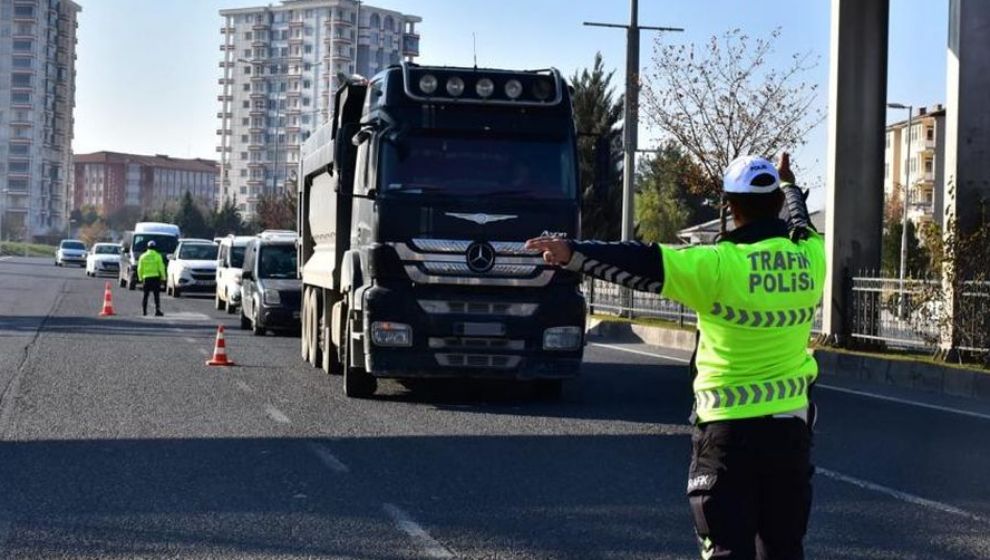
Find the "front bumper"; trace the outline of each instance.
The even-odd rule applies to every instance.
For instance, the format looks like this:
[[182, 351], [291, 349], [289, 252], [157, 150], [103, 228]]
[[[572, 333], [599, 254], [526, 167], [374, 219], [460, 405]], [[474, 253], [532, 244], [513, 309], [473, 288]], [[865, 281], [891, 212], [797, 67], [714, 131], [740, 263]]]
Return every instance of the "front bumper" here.
[[[406, 378], [425, 377], [466, 377], [516, 379], [564, 379], [578, 376], [583, 355], [586, 309], [584, 297], [574, 286], [563, 285], [525, 292], [517, 289], [448, 290], [372, 287], [365, 292], [363, 321], [364, 329], [363, 341], [367, 370], [376, 377]], [[404, 323], [412, 327], [413, 341], [410, 347], [385, 347], [374, 345], [369, 330], [374, 322]], [[543, 349], [545, 329], [564, 326], [580, 327], [581, 337], [576, 348], [565, 350], [547, 350]], [[441, 312], [425, 310], [420, 301], [443, 301], [454, 302]], [[531, 311], [505, 312], [506, 306], [530, 306]]]
[[216, 284], [215, 279], [192, 279], [183, 276], [178, 279], [178, 283], [177, 285], [181, 290], [189, 292], [213, 292], [216, 288]]
[[93, 267], [96, 274], [104, 274], [119, 275], [119, 263], [112, 263], [96, 262]]
[[261, 325], [265, 328], [276, 330], [295, 330], [300, 329], [301, 325], [300, 318], [300, 309], [287, 306], [269, 306], [262, 304], [258, 310], [258, 319]]
[[64, 255], [60, 257], [60, 262], [67, 264], [80, 264], [85, 265], [86, 261], [86, 256], [74, 256]]

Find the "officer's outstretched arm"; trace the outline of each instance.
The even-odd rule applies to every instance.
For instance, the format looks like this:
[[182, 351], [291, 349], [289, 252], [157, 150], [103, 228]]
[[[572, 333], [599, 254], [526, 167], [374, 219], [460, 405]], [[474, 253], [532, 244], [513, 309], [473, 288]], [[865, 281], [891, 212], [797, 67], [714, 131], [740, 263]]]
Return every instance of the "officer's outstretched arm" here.
[[549, 263], [637, 290], [658, 293], [662, 290], [664, 276], [660, 245], [637, 242], [621, 242], [577, 241], [549, 238], [531, 239], [527, 244], [528, 248], [542, 252], [545, 260]]
[[806, 204], [807, 193], [803, 191], [795, 184], [796, 180], [790, 168], [789, 154], [784, 152], [778, 164], [778, 170], [781, 181], [781, 187], [785, 197], [785, 204], [787, 211], [788, 230], [793, 241], [797, 241], [808, 238], [809, 232], [816, 231], [811, 221]]

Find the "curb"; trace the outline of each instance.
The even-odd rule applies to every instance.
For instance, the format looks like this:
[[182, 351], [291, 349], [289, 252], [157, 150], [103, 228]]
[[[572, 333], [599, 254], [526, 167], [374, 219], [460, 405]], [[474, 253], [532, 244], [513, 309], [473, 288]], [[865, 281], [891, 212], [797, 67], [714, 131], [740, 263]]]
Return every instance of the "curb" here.
[[[910, 360], [896, 360], [819, 348], [814, 351], [821, 376], [843, 378], [879, 385], [885, 385], [959, 397], [965, 397], [990, 402], [990, 372], [986, 373], [936, 364]], [[633, 342], [692, 352], [695, 345], [695, 332], [650, 325], [642, 325], [619, 321], [605, 321], [589, 317], [587, 335], [593, 339], [617, 342]]]

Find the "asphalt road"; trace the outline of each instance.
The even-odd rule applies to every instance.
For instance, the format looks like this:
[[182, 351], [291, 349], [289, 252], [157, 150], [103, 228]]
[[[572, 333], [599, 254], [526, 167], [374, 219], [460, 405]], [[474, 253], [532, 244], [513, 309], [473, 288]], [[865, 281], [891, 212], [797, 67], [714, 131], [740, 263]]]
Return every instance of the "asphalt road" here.
[[[113, 287], [117, 317], [98, 319], [104, 282], [85, 277], [81, 269], [54, 268], [49, 260], [0, 259], [0, 558], [336, 558], [641, 559], [697, 557], [684, 492], [689, 445], [689, 387], [680, 353], [637, 345], [589, 346], [583, 381], [561, 403], [541, 403], [518, 385], [443, 383], [409, 389], [388, 381], [375, 401], [343, 398], [339, 380], [301, 363], [296, 336], [255, 337], [237, 329], [235, 318], [213, 310], [212, 297], [165, 298], [165, 319], [141, 318], [139, 293]], [[809, 558], [876, 559], [990, 559], [990, 407], [961, 400], [843, 385], [818, 391], [823, 414], [816, 437], [815, 504], [807, 543]], [[238, 368], [205, 367], [218, 323], [227, 325], [227, 349]]]

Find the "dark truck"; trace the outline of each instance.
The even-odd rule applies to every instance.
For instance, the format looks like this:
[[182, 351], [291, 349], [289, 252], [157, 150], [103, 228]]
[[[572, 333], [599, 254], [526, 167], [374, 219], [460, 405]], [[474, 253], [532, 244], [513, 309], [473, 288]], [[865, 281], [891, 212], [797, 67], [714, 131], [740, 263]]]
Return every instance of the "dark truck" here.
[[342, 376], [346, 395], [365, 398], [377, 391], [377, 378], [484, 377], [535, 381], [537, 392], [546, 398], [559, 398], [562, 381], [578, 375], [583, 353], [586, 307], [576, 274], [546, 266], [539, 254], [525, 250], [524, 240], [540, 235], [577, 236], [580, 219], [576, 138], [569, 89], [557, 70], [517, 71], [422, 66], [407, 63], [390, 67], [369, 80], [352, 78], [336, 92], [332, 121], [317, 131], [302, 145], [298, 181], [299, 264], [302, 281], [302, 357], [313, 365]]

